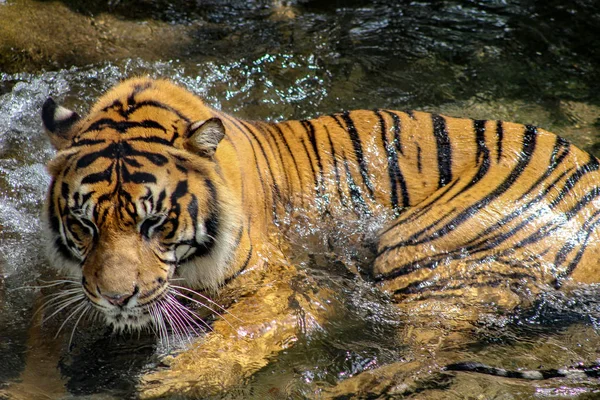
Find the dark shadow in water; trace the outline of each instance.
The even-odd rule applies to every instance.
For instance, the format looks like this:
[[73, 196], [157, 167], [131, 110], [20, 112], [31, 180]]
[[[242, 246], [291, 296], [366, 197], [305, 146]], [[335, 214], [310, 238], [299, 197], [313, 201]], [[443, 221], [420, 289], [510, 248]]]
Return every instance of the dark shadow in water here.
[[[523, 99], [530, 102], [551, 102], [557, 99], [572, 99], [600, 104], [600, 3], [583, 0], [569, 2], [524, 0], [513, 2], [491, 1], [410, 1], [382, 0], [371, 2], [356, 0], [302, 1], [184, 0], [175, 1], [153, 0], [118, 0], [94, 2], [78, 0], [62, 0], [68, 7], [84, 15], [95, 15], [106, 12], [136, 21], [152, 19], [166, 21], [175, 25], [197, 22], [188, 32], [193, 40], [174, 53], [181, 57], [202, 60], [208, 57], [226, 62], [244, 57], [255, 59], [266, 54], [315, 54], [336, 79], [358, 85], [357, 91], [371, 92], [377, 83], [382, 89], [376, 97], [396, 102], [406, 93], [414, 104], [438, 105], [446, 102], [480, 97]], [[277, 14], [287, 7], [294, 10], [282, 17]], [[351, 80], [358, 72], [361, 76], [356, 84]]]
[[111, 393], [116, 396], [125, 398], [134, 395], [136, 380], [145, 366], [156, 362], [155, 350], [156, 336], [149, 334], [142, 334], [138, 340], [137, 335], [113, 335], [107, 327], [104, 334], [91, 340], [82, 334], [77, 338], [71, 352], [63, 355], [59, 364], [60, 371], [67, 381], [66, 387], [70, 393], [78, 395], [89, 395], [97, 393]]

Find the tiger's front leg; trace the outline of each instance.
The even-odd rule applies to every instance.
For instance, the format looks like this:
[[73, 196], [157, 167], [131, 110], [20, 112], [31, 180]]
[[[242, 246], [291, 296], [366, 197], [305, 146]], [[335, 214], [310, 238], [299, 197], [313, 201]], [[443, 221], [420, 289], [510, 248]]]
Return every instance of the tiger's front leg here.
[[[139, 392], [140, 398], [155, 398], [183, 394], [187, 397], [201, 397], [213, 394], [241, 384], [254, 373], [266, 366], [277, 353], [289, 347], [302, 335], [321, 324], [327, 310], [322, 296], [326, 294], [302, 288], [304, 282], [310, 285], [306, 277], [302, 275], [291, 265], [268, 266], [268, 272], [252, 271], [224, 288], [219, 297], [235, 296], [236, 300], [222, 317], [213, 324], [212, 330], [192, 344], [184, 351], [163, 361], [165, 368], [148, 373], [140, 378]], [[255, 288], [250, 292], [246, 292], [248, 287]]]

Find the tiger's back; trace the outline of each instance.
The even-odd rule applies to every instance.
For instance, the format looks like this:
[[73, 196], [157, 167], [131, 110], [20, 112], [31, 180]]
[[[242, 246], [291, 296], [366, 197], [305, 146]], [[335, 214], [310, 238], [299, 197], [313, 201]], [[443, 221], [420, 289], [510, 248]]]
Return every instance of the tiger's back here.
[[[272, 140], [276, 153], [287, 155], [280, 163], [273, 156], [268, 167], [271, 176], [282, 175], [281, 188], [297, 195], [285, 199], [297, 207], [306, 207], [306, 198], [315, 219], [334, 214], [339, 218], [375, 214], [384, 206], [398, 217], [382, 231], [373, 273], [376, 280], [400, 299], [426, 292], [443, 296], [472, 293], [472, 297], [481, 296], [483, 288], [528, 286], [538, 292], [548, 285], [559, 286], [570, 279], [580, 283], [597, 283], [598, 239], [596, 229], [598, 218], [598, 160], [560, 137], [537, 127], [499, 121], [470, 120], [417, 112], [401, 112], [385, 110], [359, 110], [305, 121], [291, 121], [269, 125], [245, 125], [246, 129], [262, 132], [257, 142]], [[308, 183], [301, 184], [303, 175], [297, 171], [310, 171]]]

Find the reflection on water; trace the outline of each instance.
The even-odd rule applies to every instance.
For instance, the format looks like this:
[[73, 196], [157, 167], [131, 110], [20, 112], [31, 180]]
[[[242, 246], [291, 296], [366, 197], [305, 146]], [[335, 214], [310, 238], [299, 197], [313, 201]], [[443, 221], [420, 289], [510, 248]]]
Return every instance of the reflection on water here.
[[[134, 57], [72, 67], [65, 65], [52, 72], [0, 74], [0, 383], [18, 377], [26, 352], [26, 329], [32, 314], [34, 291], [23, 289], [45, 275], [40, 238], [39, 212], [49, 179], [43, 166], [54, 154], [42, 131], [38, 111], [49, 94], [72, 109], [84, 112], [97, 96], [124, 77], [142, 74], [173, 79], [205, 98], [210, 105], [244, 118], [277, 120], [306, 117], [342, 109], [382, 107], [428, 109], [459, 115], [536, 123], [566, 136], [587, 149], [595, 149], [598, 133], [599, 47], [589, 45], [600, 25], [592, 5], [578, 1], [567, 6], [553, 2], [455, 2], [333, 1], [288, 2], [289, 9], [276, 15], [272, 2], [226, 2], [152, 2], [138, 18], [188, 26], [191, 39], [178, 60], [145, 61]], [[410, 318], [391, 306], [388, 298], [360, 278], [360, 268], [371, 260], [370, 246], [350, 247], [348, 237], [372, 239], [377, 225], [348, 224], [342, 232], [315, 231], [308, 225], [287, 233], [293, 239], [289, 255], [320, 284], [336, 293], [336, 313], [320, 330], [300, 340], [252, 378], [245, 387], [228, 394], [225, 398], [312, 398], [345, 379], [375, 367], [400, 361], [408, 365], [404, 377], [423, 376], [424, 370], [410, 371], [410, 363], [424, 356], [415, 341], [426, 348], [431, 337], [417, 336], [407, 322]], [[478, 339], [466, 348], [450, 349], [454, 357], [519, 368], [554, 367], [598, 359], [598, 295], [593, 292], [581, 295], [576, 302], [551, 293], [532, 309], [513, 315], [491, 315], [481, 320]], [[75, 395], [102, 393], [121, 397], [134, 391], [135, 374], [156, 365], [152, 338], [116, 338], [99, 329], [76, 331], [74, 352], [60, 364], [69, 389]], [[593, 396], [600, 388], [592, 381], [527, 384], [465, 374], [452, 378], [437, 375], [417, 389], [405, 386], [413, 398], [466, 398], [474, 392], [484, 397], [523, 398]], [[118, 16], [134, 20], [127, 2], [110, 2]], [[78, 1], [64, 1], [78, 15], [86, 15]], [[342, 256], [332, 256], [331, 242]], [[437, 361], [433, 353], [429, 366]], [[358, 277], [347, 270], [358, 270]]]

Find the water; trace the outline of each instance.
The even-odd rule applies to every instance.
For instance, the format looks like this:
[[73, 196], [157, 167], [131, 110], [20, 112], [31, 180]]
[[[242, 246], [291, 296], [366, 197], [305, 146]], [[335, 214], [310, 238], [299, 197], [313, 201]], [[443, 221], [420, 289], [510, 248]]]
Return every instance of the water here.
[[[600, 82], [599, 9], [591, 2], [553, 2], [454, 1], [442, 2], [351, 1], [253, 2], [108, 2], [87, 6], [73, 0], [54, 4], [72, 10], [73, 26], [91, 13], [111, 38], [114, 49], [97, 56], [94, 49], [78, 48], [78, 57], [55, 57], [48, 64], [23, 51], [25, 63], [0, 61], [0, 383], [17, 378], [27, 354], [26, 332], [34, 309], [35, 291], [23, 289], [48, 273], [40, 244], [40, 210], [49, 180], [44, 165], [54, 154], [42, 130], [38, 111], [48, 95], [82, 114], [102, 92], [123, 78], [143, 74], [172, 79], [205, 98], [210, 105], [243, 118], [277, 120], [307, 117], [345, 109], [383, 107], [440, 111], [454, 115], [535, 123], [564, 136], [593, 153], [599, 148]], [[352, 247], [340, 240], [339, 257], [332, 256], [322, 242], [323, 233], [309, 228], [292, 232], [292, 258], [316, 282], [336, 293], [329, 321], [298, 340], [242, 386], [224, 394], [222, 398], [313, 398], [324, 394], [348, 378], [383, 365], [400, 362], [405, 366], [395, 381], [406, 385], [390, 389], [417, 398], [545, 398], [594, 398], [600, 389], [596, 381], [519, 382], [461, 374], [455, 376], [427, 372], [448, 357], [523, 368], [556, 367], [599, 358], [597, 294], [584, 292], [576, 303], [552, 292], [531, 310], [508, 315], [491, 315], [481, 321], [477, 338], [469, 345], [426, 356], [431, 337], [422, 332], [415, 334], [408, 314], [392, 306], [386, 296], [350, 272], [369, 264], [370, 249]], [[74, 334], [75, 350], [60, 364], [69, 390], [75, 398], [92, 394], [121, 397], [135, 394], [136, 375], [155, 367], [158, 359], [152, 336], [117, 338], [98, 328], [92, 334], [81, 329]], [[122, 23], [164, 32], [167, 45], [172, 32], [182, 35], [178, 46], [162, 45], [153, 52], [130, 46], [123, 31], [110, 31]], [[0, 5], [0, 17], [10, 7], [51, 6], [23, 1]], [[372, 237], [373, 232], [351, 223], [342, 232]], [[58, 34], [55, 55], [72, 44]]]

